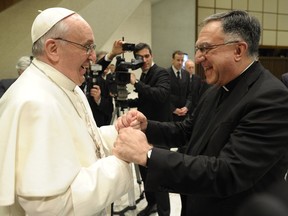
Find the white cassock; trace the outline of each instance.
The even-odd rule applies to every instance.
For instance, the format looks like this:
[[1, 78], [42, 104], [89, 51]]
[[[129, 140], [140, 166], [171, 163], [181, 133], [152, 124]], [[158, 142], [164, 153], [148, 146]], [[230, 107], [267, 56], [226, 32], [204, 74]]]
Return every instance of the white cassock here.
[[[86, 108], [89, 119], [93, 119], [91, 110], [84, 94], [78, 86], [62, 74], [47, 64], [34, 59], [32, 64], [28, 68], [7, 91], [0, 100], [0, 215], [28, 215], [60, 215], [67, 216], [74, 215], [78, 216], [106, 215], [105, 210], [111, 203], [127, 193], [132, 185], [132, 175], [130, 165], [110, 154], [117, 133], [113, 125], [97, 128], [94, 120], [90, 122], [94, 132], [88, 132], [86, 123], [81, 117], [83, 110], [79, 112], [77, 105], [79, 99]], [[98, 159], [95, 153], [96, 148], [93, 139], [100, 143], [102, 158]], [[75, 93], [79, 95], [78, 99]]]

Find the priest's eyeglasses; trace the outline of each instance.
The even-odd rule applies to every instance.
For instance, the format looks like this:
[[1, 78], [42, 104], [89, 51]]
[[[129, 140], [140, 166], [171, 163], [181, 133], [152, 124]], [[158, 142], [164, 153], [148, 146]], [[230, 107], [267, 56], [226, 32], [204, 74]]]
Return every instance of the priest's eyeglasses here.
[[79, 43], [64, 39], [59, 37], [60, 38], [54, 38], [55, 40], [59, 40], [63, 41], [76, 45], [80, 46], [86, 50], [86, 54], [88, 55], [91, 54], [92, 51], [95, 51], [96, 47], [96, 44], [83, 45]]
[[198, 51], [200, 51], [202, 55], [206, 55], [209, 51], [219, 47], [221, 46], [225, 46], [226, 45], [238, 43], [240, 41], [229, 41], [224, 43], [218, 44], [208, 44], [206, 43], [195, 46], [195, 54]]

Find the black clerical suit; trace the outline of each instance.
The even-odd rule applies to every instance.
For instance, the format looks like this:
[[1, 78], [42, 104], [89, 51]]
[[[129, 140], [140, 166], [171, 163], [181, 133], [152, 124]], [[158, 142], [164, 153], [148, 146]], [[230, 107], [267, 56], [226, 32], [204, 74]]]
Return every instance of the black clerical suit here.
[[[139, 82], [134, 84], [135, 90], [138, 94], [138, 98], [134, 99], [128, 99], [128, 107], [137, 107], [137, 109], [146, 115], [147, 119], [155, 120], [160, 121], [172, 121], [172, 116], [170, 110], [170, 102], [169, 98], [170, 92], [170, 80], [169, 73], [165, 69], [154, 64], [148, 71], [146, 75], [142, 74]], [[159, 216], [164, 216], [170, 215], [170, 209], [169, 194], [166, 192], [150, 192], [145, 190], [145, 195], [148, 205], [153, 205], [157, 202], [157, 211]], [[142, 179], [146, 189], [146, 176], [147, 168], [145, 167], [139, 166], [140, 171]]]
[[179, 121], [183, 120], [186, 116], [179, 116], [173, 113], [173, 111], [177, 108], [181, 108], [185, 106], [189, 110], [191, 105], [191, 101], [190, 100], [193, 96], [189, 97], [190, 91], [190, 77], [189, 72], [183, 69], [180, 70], [180, 78], [177, 77], [172, 67], [172, 66], [166, 70], [170, 73], [170, 75], [171, 83], [170, 81], [171, 89], [170, 99], [171, 101], [171, 112], [173, 115], [173, 121]]
[[278, 181], [283, 181], [288, 165], [287, 159], [288, 143], [288, 89], [258, 62], [254, 62], [248, 69], [237, 78], [226, 85], [230, 92], [225, 91], [223, 87], [211, 87], [203, 95], [193, 115], [181, 122], [162, 123], [149, 121], [146, 131], [149, 142], [153, 144], [165, 143], [166, 146], [182, 145], [188, 137], [189, 142], [186, 154], [182, 154], [154, 147], [152, 151], [151, 157], [148, 161], [148, 169], [146, 181], [147, 185], [146, 190], [154, 191], [159, 190], [174, 192], [188, 195], [186, 207], [182, 215], [205, 216], [217, 215], [226, 216], [233, 216], [246, 198], [255, 193], [264, 191]]
[[288, 86], [288, 72], [281, 75], [281, 80], [285, 85], [287, 88]]
[[4, 79], [0, 80], [0, 99], [2, 96], [6, 91], [16, 80], [17, 79]]
[[192, 74], [192, 76], [190, 76], [190, 85], [189, 90], [190, 92], [188, 96], [188, 100], [191, 101], [191, 102], [189, 109], [189, 113], [191, 114], [193, 112], [197, 105], [203, 93], [210, 87], [206, 82], [205, 80], [201, 80], [203, 79], [199, 76], [195, 74]]

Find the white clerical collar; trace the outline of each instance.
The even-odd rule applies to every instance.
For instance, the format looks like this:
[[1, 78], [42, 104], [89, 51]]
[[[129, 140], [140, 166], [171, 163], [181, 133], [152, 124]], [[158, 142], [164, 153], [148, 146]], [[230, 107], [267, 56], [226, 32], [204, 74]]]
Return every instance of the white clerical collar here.
[[223, 88], [226, 92], [229, 92], [229, 90], [225, 85], [221, 87]]
[[[229, 83], [234, 82], [232, 81], [236, 79], [245, 72], [255, 61], [252, 61], [238, 76], [234, 79], [229, 82], [228, 84], [229, 86]], [[227, 92], [229, 92], [229, 89], [224, 85], [221, 87]]]

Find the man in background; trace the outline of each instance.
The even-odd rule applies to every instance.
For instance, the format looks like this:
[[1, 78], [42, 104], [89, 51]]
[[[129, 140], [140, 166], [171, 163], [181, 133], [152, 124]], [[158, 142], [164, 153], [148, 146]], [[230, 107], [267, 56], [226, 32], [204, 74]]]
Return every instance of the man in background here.
[[195, 74], [195, 63], [190, 59], [188, 59], [185, 63], [185, 69], [189, 72], [190, 76], [190, 85], [189, 89], [190, 89], [189, 97], [189, 101], [191, 101], [191, 106], [190, 104], [189, 113], [191, 114], [193, 112], [197, 105], [199, 101], [201, 96], [209, 87], [209, 86], [205, 80], [201, 80], [203, 79], [199, 76]]
[[184, 60], [184, 54], [182, 51], [178, 50], [172, 53], [172, 65], [167, 70], [170, 75], [170, 86], [171, 90], [170, 96], [171, 108], [171, 112], [173, 116], [173, 121], [180, 121], [184, 119], [187, 115], [191, 105], [190, 96], [189, 98], [190, 90], [190, 77], [188, 71], [182, 68]]
[[[23, 56], [17, 61], [16, 66], [16, 70], [19, 77], [30, 64], [33, 59], [33, 57], [31, 56]], [[16, 79], [4, 79], [0, 80], [0, 99], [2, 96], [10, 86], [14, 83]]]

